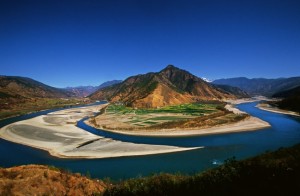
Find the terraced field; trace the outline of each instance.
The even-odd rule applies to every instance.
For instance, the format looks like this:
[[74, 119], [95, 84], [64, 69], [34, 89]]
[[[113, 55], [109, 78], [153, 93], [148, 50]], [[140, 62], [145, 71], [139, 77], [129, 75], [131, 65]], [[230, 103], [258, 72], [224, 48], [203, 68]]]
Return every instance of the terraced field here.
[[217, 113], [224, 110], [224, 105], [221, 103], [192, 103], [188, 104], [184, 104], [172, 106], [167, 106], [159, 108], [144, 109], [140, 109], [128, 107], [120, 104], [112, 104], [107, 107], [105, 113], [98, 116], [92, 120], [94, 124], [101, 128], [116, 129], [132, 129], [144, 127], [145, 128], [169, 122], [173, 122], [184, 121], [212, 114]]

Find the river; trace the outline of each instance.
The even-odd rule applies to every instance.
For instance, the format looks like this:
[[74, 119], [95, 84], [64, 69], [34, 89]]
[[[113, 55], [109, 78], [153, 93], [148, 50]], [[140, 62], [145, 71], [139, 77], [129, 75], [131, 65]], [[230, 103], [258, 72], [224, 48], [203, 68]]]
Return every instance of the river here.
[[[79, 127], [91, 132], [102, 136], [129, 142], [153, 144], [160, 144], [189, 147], [194, 146], [205, 146], [201, 149], [182, 152], [154, 155], [127, 157], [99, 159], [62, 159], [50, 156], [48, 152], [18, 144], [10, 142], [0, 139], [0, 167], [6, 167], [27, 164], [42, 164], [51, 165], [69, 170], [73, 172], [79, 172], [83, 174], [90, 173], [93, 178], [101, 178], [108, 177], [114, 180], [125, 179], [133, 177], [150, 175], [150, 174], [163, 172], [191, 174], [210, 168], [215, 167], [220, 164], [225, 160], [234, 156], [238, 159], [242, 159], [254, 156], [264, 152], [278, 149], [280, 147], [286, 147], [291, 146], [300, 142], [300, 118], [282, 114], [273, 113], [261, 110], [255, 107], [257, 103], [253, 102], [236, 105], [239, 109], [270, 123], [272, 127], [263, 130], [235, 133], [213, 135], [186, 137], [160, 137], [128, 136], [100, 131], [88, 126], [81, 120], [78, 124]], [[0, 127], [13, 122], [30, 118], [53, 111], [49, 110], [7, 119], [0, 121]]]

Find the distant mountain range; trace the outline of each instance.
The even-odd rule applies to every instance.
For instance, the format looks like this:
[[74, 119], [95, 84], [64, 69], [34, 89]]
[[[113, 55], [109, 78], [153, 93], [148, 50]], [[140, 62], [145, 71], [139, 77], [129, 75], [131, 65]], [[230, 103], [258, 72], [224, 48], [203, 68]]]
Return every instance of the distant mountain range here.
[[270, 79], [258, 78], [250, 79], [243, 77], [239, 77], [237, 78], [221, 79], [213, 81], [212, 83], [214, 84], [223, 85], [229, 85], [235, 87], [237, 87], [248, 93], [249, 95], [253, 96], [258, 95], [262, 95], [270, 97], [276, 93], [282, 91], [287, 90], [300, 86], [300, 77], [282, 78], [274, 79]]
[[232, 98], [236, 98], [236, 96], [199, 78], [184, 70], [178, 68], [172, 65], [170, 65], [159, 72], [136, 75], [128, 78], [121, 83], [99, 90], [89, 96], [91, 99], [100, 100], [106, 99], [115, 102], [121, 101], [128, 106], [137, 107], [159, 107], [169, 105], [187, 103], [205, 100], [218, 100]]
[[227, 85], [215, 84], [211, 84], [218, 88], [226, 92], [230, 93], [234, 95], [238, 98], [250, 98], [249, 94], [246, 92], [237, 87], [235, 87]]
[[85, 86], [71, 87], [63, 88], [66, 90], [75, 94], [77, 98], [78, 97], [85, 97], [91, 94], [100, 89], [122, 82], [122, 80], [111, 80], [113, 81], [109, 81], [105, 82], [98, 86]]
[[24, 77], [14, 76], [0, 76], [0, 99], [8, 99], [15, 98], [13, 99], [40, 98], [61, 98], [74, 97], [75, 95], [74, 93], [61, 89], [52, 87], [32, 79]]
[[88, 95], [96, 91], [96, 90], [104, 88], [121, 82], [121, 80], [115, 80], [106, 82], [96, 87], [90, 86], [73, 87], [63, 88], [55, 88], [32, 79], [31, 78], [15, 76], [0, 76], [0, 100], [17, 100], [35, 98], [66, 98], [83, 97]]
[[136, 107], [159, 107], [167, 105], [171, 105], [194, 102], [205, 100], [218, 100], [236, 98], [242, 98], [257, 95], [261, 95], [278, 97], [282, 97], [289, 100], [295, 106], [295, 98], [299, 99], [300, 77], [283, 78], [273, 79], [266, 79], [262, 78], [250, 79], [244, 77], [215, 80], [211, 83], [207, 82], [200, 78], [184, 70], [178, 68], [172, 65], [170, 65], [160, 71], [137, 75], [130, 77], [123, 81], [119, 80], [114, 80], [106, 82], [98, 86], [90, 86], [70, 87], [62, 89], [52, 87], [32, 79], [24, 77], [14, 76], [0, 76], [0, 100], [14, 100], [14, 101], [31, 98], [61, 98], [84, 97], [88, 96], [94, 100], [101, 100], [105, 99], [114, 102], [119, 101], [124, 103], [129, 106]]

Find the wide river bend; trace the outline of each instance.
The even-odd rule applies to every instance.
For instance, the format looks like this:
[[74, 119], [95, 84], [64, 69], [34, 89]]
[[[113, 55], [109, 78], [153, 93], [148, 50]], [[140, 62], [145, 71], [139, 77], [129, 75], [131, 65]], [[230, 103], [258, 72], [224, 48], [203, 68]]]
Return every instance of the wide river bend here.
[[[42, 164], [51, 165], [67, 169], [73, 172], [79, 172], [83, 174], [90, 173], [92, 177], [99, 178], [108, 177], [115, 180], [133, 177], [151, 175], [149, 174], [164, 172], [192, 174], [216, 166], [225, 160], [234, 156], [238, 159], [242, 159], [257, 155], [264, 152], [278, 149], [280, 147], [286, 147], [291, 146], [300, 142], [300, 118], [282, 114], [273, 113], [256, 108], [257, 102], [247, 103], [236, 105], [239, 109], [270, 123], [272, 127], [263, 130], [235, 133], [202, 136], [182, 137], [159, 137], [129, 136], [97, 130], [87, 125], [81, 120], [78, 124], [79, 127], [98, 135], [123, 141], [139, 143], [154, 144], [159, 144], [189, 147], [204, 146], [204, 148], [195, 150], [165, 154], [141, 156], [126, 157], [99, 159], [62, 159], [51, 156], [45, 151], [10, 142], [0, 139], [0, 167], [6, 167], [27, 164]], [[54, 111], [54, 109], [7, 119], [0, 121], [0, 127], [4, 126], [10, 123], [34, 117]]]

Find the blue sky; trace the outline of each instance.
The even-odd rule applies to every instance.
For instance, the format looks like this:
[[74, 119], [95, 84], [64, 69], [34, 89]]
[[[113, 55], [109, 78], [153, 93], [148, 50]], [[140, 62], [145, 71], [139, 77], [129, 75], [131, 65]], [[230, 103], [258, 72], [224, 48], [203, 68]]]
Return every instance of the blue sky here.
[[212, 79], [245, 76], [251, 78], [257, 77], [276, 78], [281, 77], [300, 76], [300, 0], [241, 0], [235, 1], [225, 0], [130, 0], [0, 0], [0, 75], [16, 75], [30, 77], [52, 86], [59, 87], [86, 85], [97, 85], [108, 80], [117, 79], [124, 79], [132, 75], [154, 71], [159, 71], [169, 64], [173, 64], [198, 76]]

